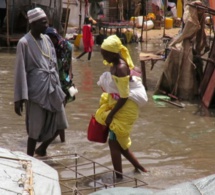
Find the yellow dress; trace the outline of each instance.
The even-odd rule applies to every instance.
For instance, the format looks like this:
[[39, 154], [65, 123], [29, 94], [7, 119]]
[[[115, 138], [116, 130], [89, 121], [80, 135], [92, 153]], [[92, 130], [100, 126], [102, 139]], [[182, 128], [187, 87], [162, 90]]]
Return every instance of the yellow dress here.
[[[121, 109], [115, 114], [111, 124], [109, 128], [115, 133], [117, 140], [121, 146], [124, 150], [129, 148], [131, 145], [130, 133], [132, 129], [134, 122], [135, 122], [139, 115], [139, 109], [137, 104], [133, 101], [132, 100], [128, 99]], [[117, 102], [117, 100], [113, 98], [113, 95], [111, 94], [106, 93], [102, 93], [100, 100], [100, 106], [98, 110], [96, 112], [95, 117], [98, 122], [104, 125], [105, 125], [105, 121], [108, 115], [112, 109], [113, 109]], [[122, 77], [117, 77], [113, 75], [112, 76], [112, 77], [116, 85], [119, 92], [120, 97], [125, 98], [129, 97], [129, 82], [130, 76]]]

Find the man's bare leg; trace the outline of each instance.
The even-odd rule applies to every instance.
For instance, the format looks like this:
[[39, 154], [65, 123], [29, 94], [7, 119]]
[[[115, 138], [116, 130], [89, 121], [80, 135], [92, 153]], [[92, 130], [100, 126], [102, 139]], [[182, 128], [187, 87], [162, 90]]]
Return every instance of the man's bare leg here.
[[34, 153], [36, 146], [37, 141], [36, 140], [29, 137], [28, 136], [27, 145], [27, 153], [29, 156], [33, 156], [34, 154]]
[[36, 154], [40, 156], [46, 156], [46, 151], [48, 147], [51, 143], [59, 134], [59, 130], [57, 130], [55, 134], [52, 138], [48, 140], [43, 142], [35, 151]]
[[59, 134], [61, 142], [65, 142], [65, 130], [59, 130]]

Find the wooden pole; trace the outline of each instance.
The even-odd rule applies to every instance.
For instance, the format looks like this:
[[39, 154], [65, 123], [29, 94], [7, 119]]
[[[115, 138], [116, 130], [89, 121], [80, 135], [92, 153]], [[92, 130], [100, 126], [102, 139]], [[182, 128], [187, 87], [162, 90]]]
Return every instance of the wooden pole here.
[[79, 0], [80, 4], [79, 9], [79, 34], [81, 34], [81, 29], [82, 15], [82, 0]]
[[145, 6], [145, 10], [146, 20], [146, 43], [148, 38], [147, 29], [148, 31], [147, 22], [147, 12], [148, 6], [147, 8], [148, 4], [148, 1], [146, 0]]
[[131, 1], [127, 1], [127, 19], [130, 20], [131, 16]]
[[52, 1], [53, 0], [50, 0], [49, 5], [49, 9], [51, 9]]
[[6, 3], [7, 4], [6, 7], [7, 11], [6, 9], [6, 14], [7, 28], [6, 38], [7, 40], [7, 46], [10, 46], [10, 41], [9, 28], [9, 1], [7, 0]]
[[142, 22], [141, 31], [140, 42], [143, 42], [143, 36], [141, 35], [143, 35], [144, 21], [143, 7], [143, 5], [144, 1], [142, 0], [141, 1], [141, 5], [142, 11], [141, 15], [143, 16]]
[[64, 32], [64, 36], [65, 38], [66, 34], [68, 23], [69, 10], [70, 0], [68, 0], [67, 3], [66, 17], [65, 20]]
[[117, 10], [117, 21], [119, 21], [119, 1], [117, 0], [117, 8], [116, 6]]
[[185, 107], [184, 104], [183, 104], [179, 102], [179, 103], [168, 100], [166, 100], [161, 98], [157, 100], [163, 101], [167, 103], [171, 104], [180, 108], [184, 108]]
[[164, 22], [163, 33], [163, 37], [165, 37], [165, 26], [166, 14], [165, 15], [167, 7], [167, 2], [169, 1], [165, 0], [164, 3]]

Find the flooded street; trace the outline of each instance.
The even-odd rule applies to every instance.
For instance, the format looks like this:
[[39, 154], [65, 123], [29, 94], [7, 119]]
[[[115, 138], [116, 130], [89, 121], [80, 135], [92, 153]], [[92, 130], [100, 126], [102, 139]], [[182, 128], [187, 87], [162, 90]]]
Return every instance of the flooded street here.
[[[136, 122], [131, 134], [132, 144], [131, 149], [135, 154], [144, 167], [150, 171], [149, 173], [135, 176], [149, 184], [146, 187], [156, 191], [164, 189], [172, 185], [210, 175], [215, 173], [215, 154], [214, 150], [215, 128], [215, 110], [203, 111], [197, 102], [184, 102], [185, 108], [179, 108], [173, 105], [162, 102], [154, 102], [152, 98], [156, 83], [160, 77], [163, 69], [164, 61], [158, 61], [152, 71], [150, 61], [146, 66], [147, 73], [148, 95], [149, 101], [141, 110], [139, 118]], [[108, 167], [112, 168], [111, 160], [109, 152], [108, 144], [98, 144], [87, 141], [87, 127], [92, 114], [94, 114], [98, 106], [101, 91], [96, 83], [101, 73], [109, 69], [102, 64], [99, 46], [95, 46], [93, 51], [91, 60], [87, 61], [87, 54], [77, 61], [74, 61], [73, 65], [74, 81], [79, 91], [74, 102], [70, 103], [66, 106], [67, 117], [70, 125], [66, 132], [66, 143], [61, 143], [59, 137], [51, 144], [47, 151], [48, 155], [56, 155], [76, 152]], [[25, 129], [24, 116], [19, 117], [14, 113], [13, 102], [13, 69], [15, 57], [15, 48], [5, 49], [0, 49], [0, 146], [12, 150], [26, 152], [27, 133]], [[149, 52], [156, 51], [164, 47], [161, 40], [157, 42], [139, 43], [133, 43], [127, 46], [136, 65], [140, 65], [138, 57], [140, 51], [145, 51]], [[123, 159], [123, 168], [124, 174], [133, 175], [133, 167], [127, 160]], [[77, 57], [81, 51], [75, 51], [73, 56]]]

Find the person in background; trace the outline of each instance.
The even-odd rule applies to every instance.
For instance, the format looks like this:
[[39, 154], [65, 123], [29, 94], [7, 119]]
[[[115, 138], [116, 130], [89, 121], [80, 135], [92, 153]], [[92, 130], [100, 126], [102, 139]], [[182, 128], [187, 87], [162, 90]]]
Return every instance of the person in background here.
[[174, 16], [172, 10], [171, 12], [171, 7], [169, 5], [166, 10], [166, 12], [165, 16], [168, 17], [173, 17]]
[[82, 31], [83, 37], [83, 41], [84, 51], [77, 57], [76, 58], [76, 59], [80, 59], [84, 54], [88, 53], [88, 60], [92, 59], [91, 58], [92, 51], [93, 49], [94, 41], [92, 31], [92, 24], [96, 24], [96, 21], [91, 17], [86, 17], [85, 20]]
[[172, 17], [177, 18], [177, 0], [168, 0], [167, 7], [167, 11], [172, 12]]
[[152, 11], [155, 15], [157, 18], [157, 16], [161, 16], [163, 14], [162, 11], [163, 4], [162, 0], [152, 0]]
[[0, 32], [1, 32], [4, 22], [4, 21], [6, 14], [6, 9], [7, 11], [6, 4], [6, 0], [0, 0]]
[[[27, 154], [31, 156], [35, 154], [42, 156], [46, 156], [46, 149], [53, 140], [59, 133], [59, 129], [64, 129], [68, 127], [68, 121], [67, 121], [64, 107], [65, 93], [62, 91], [57, 68], [57, 59], [55, 49], [52, 42], [48, 36], [44, 34], [48, 26], [48, 21], [45, 12], [40, 8], [35, 8], [28, 11], [27, 15], [31, 30], [18, 41], [16, 55], [14, 79], [14, 108], [17, 115], [21, 116], [23, 111], [23, 107], [25, 104], [26, 126], [28, 135], [27, 148]], [[42, 142], [42, 144], [35, 150], [37, 142]]]
[[98, 2], [98, 3], [100, 7], [99, 11], [97, 15], [97, 20], [100, 20], [105, 17], [104, 12], [104, 2], [102, 1], [100, 2]]
[[136, 5], [134, 13], [134, 16], [140, 16], [141, 14], [142, 9], [141, 11], [142, 8], [142, 5], [140, 0]]
[[122, 178], [122, 160], [121, 155], [128, 159], [135, 168], [135, 170], [139, 170], [143, 172], [148, 172], [138, 161], [129, 148], [131, 145], [130, 133], [132, 129], [134, 123], [138, 117], [139, 113], [139, 108], [137, 103], [132, 100], [128, 98], [129, 94], [129, 83], [132, 82], [131, 70], [136, 71], [129, 53], [126, 47], [122, 45], [120, 39], [115, 35], [111, 35], [102, 42], [101, 49], [101, 53], [104, 60], [104, 64], [110, 66], [110, 72], [114, 85], [118, 90], [119, 93], [113, 93], [105, 91], [101, 85], [101, 87], [105, 92], [101, 96], [100, 102], [100, 106], [96, 112], [95, 117], [98, 123], [109, 126], [109, 145], [113, 166], [116, 173], [116, 178]]
[[[64, 104], [65, 107], [67, 103], [73, 101], [75, 98], [75, 96], [71, 97], [71, 96], [68, 91], [69, 89], [72, 85], [73, 74], [72, 67], [72, 44], [67, 40], [60, 35], [58, 33], [56, 29], [52, 27], [48, 27], [46, 30], [45, 34], [47, 34], [50, 38], [52, 41], [54, 45], [57, 57], [57, 60], [59, 75], [62, 89], [66, 95], [66, 96]], [[62, 142], [66, 141], [65, 140], [65, 130], [60, 130], [59, 133], [61, 141]]]

